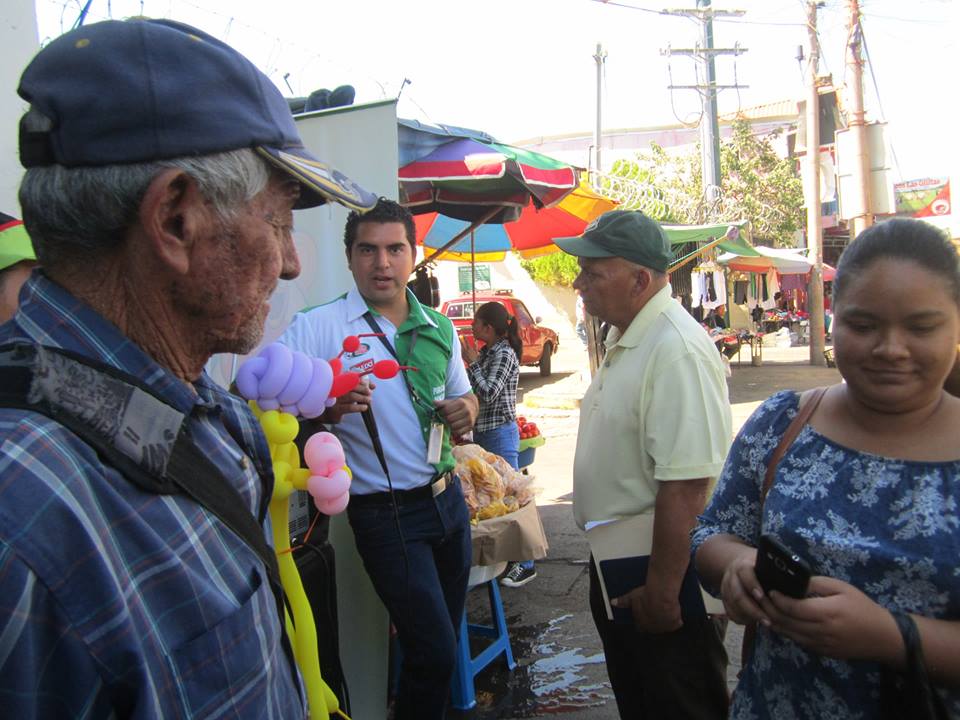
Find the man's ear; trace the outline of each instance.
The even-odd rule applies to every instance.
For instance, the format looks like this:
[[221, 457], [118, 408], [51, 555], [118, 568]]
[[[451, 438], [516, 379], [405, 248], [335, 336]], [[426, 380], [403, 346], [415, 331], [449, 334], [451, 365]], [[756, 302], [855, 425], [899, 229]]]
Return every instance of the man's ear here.
[[345, 252], [348, 268], [348, 269], [352, 271], [351, 260], [351, 256], [352, 244], [345, 247]]
[[642, 295], [650, 285], [652, 281], [652, 276], [649, 270], [641, 266], [636, 266], [634, 269], [634, 282], [632, 290], [634, 295]]
[[185, 274], [189, 271], [191, 256], [199, 236], [204, 227], [212, 221], [211, 212], [195, 180], [182, 170], [170, 168], [157, 175], [149, 185], [140, 204], [139, 215], [140, 225], [144, 236], [143, 240], [159, 261], [178, 274]]

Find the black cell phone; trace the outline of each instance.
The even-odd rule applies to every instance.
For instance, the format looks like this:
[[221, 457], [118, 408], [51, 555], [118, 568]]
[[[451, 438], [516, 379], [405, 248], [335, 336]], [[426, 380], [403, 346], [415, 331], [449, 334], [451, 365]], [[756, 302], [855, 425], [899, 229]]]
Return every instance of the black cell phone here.
[[810, 565], [798, 555], [788, 548], [774, 536], [766, 534], [759, 539], [755, 573], [762, 588], [768, 593], [772, 590], [776, 590], [788, 596], [800, 599], [806, 597], [811, 573]]

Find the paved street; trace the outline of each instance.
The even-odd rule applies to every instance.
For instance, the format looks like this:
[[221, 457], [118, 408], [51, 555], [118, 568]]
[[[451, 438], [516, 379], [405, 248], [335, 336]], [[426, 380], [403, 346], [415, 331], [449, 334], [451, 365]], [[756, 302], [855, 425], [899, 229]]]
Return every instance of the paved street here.
[[[604, 720], [618, 717], [606, 675], [603, 654], [587, 606], [587, 544], [571, 516], [572, 469], [578, 418], [576, 403], [586, 385], [586, 357], [575, 343], [568, 343], [554, 359], [555, 374], [550, 378], [541, 378], [534, 369], [521, 372], [518, 411], [537, 422], [548, 440], [539, 450], [531, 470], [542, 490], [537, 502], [550, 544], [549, 557], [537, 563], [538, 578], [520, 589], [501, 588], [517, 668], [509, 673], [500, 659], [476, 676], [478, 706], [472, 711], [451, 713], [448, 717], [484, 720], [553, 716], [561, 714], [570, 720]], [[809, 349], [803, 348], [764, 348], [764, 363], [758, 367], [733, 363], [730, 391], [734, 409], [734, 428], [739, 428], [759, 402], [781, 388], [804, 389], [839, 381], [837, 370], [809, 366]], [[485, 592], [475, 588], [468, 600], [471, 622], [488, 622], [489, 610]], [[740, 628], [731, 624], [727, 639], [731, 661], [739, 659]], [[738, 668], [732, 661], [730, 672], [731, 684]]]

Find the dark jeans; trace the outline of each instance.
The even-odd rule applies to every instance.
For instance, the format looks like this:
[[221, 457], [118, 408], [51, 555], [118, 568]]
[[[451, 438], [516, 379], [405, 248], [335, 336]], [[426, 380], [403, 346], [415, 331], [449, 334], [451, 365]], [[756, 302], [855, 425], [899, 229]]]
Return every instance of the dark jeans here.
[[620, 717], [626, 720], [711, 720], [727, 718], [728, 700], [726, 673], [727, 657], [723, 642], [724, 621], [707, 618], [697, 623], [686, 623], [677, 631], [660, 634], [638, 632], [632, 625], [615, 623], [607, 618], [594, 563], [590, 560], [590, 602], [592, 614], [603, 645], [608, 675], [617, 703]]
[[392, 503], [348, 505], [348, 516], [364, 566], [397, 631], [403, 659], [395, 708], [395, 719], [440, 720], [444, 718], [455, 661], [458, 632], [463, 613], [472, 554], [469, 515], [458, 480], [437, 497], [399, 503], [398, 510], [403, 539], [398, 535]]
[[489, 452], [499, 455], [504, 458], [513, 469], [518, 469], [519, 438], [519, 432], [516, 422], [512, 421], [485, 431], [474, 431], [474, 442]]

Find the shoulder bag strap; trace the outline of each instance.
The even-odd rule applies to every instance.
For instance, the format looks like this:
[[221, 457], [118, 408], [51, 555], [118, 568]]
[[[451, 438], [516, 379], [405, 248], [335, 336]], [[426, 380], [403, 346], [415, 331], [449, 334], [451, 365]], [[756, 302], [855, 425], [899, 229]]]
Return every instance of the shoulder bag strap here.
[[828, 387], [818, 387], [811, 391], [810, 397], [804, 403], [802, 398], [796, 415], [786, 429], [778, 444], [774, 450], [768, 463], [760, 495], [760, 511], [768, 494], [774, 483], [777, 466], [791, 446], [818, 406]]
[[[105, 462], [142, 490], [158, 494], [184, 494], [213, 514], [250, 548], [264, 565], [277, 608], [282, 645], [296, 677], [296, 663], [285, 629], [285, 603], [276, 554], [266, 542], [264, 529], [247, 507], [242, 497], [211, 460], [193, 443], [189, 429], [190, 419], [169, 406], [136, 378], [91, 359], [54, 348], [20, 345], [0, 347], [0, 406], [30, 410], [46, 416], [65, 427], [95, 450]], [[98, 383], [97, 404], [111, 406], [114, 425], [103, 417], [88, 417], [90, 410], [81, 399], [70, 404], [58, 396], [58, 374], [68, 384], [75, 381], [77, 371], [85, 373], [84, 380]], [[143, 442], [148, 432], [169, 436], [178, 424], [179, 428], [171, 448]], [[35, 381], [37, 367], [42, 378]], [[147, 421], [138, 427], [138, 419]]]

